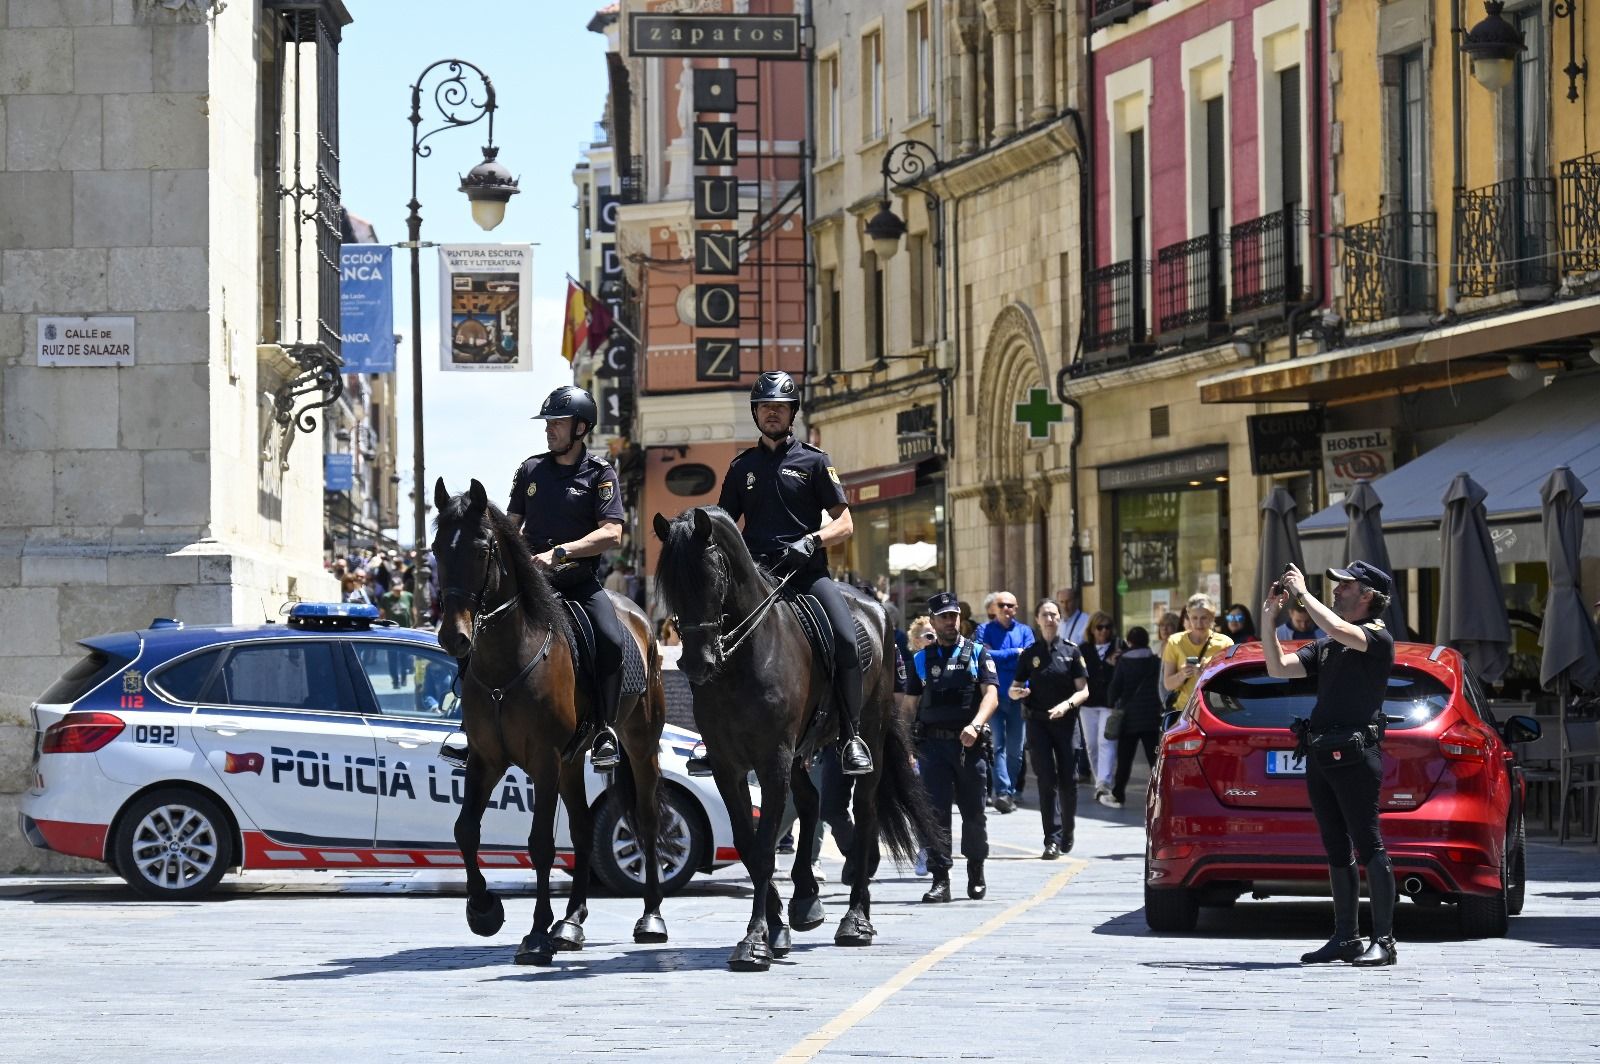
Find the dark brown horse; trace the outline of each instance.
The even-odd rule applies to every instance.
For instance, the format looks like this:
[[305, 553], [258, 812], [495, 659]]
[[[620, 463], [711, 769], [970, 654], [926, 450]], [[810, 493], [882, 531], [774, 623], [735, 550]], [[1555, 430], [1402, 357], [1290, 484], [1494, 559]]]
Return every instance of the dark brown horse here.
[[[730, 816], [737, 848], [754, 885], [753, 911], [746, 935], [735, 947], [728, 964], [737, 971], [761, 971], [789, 950], [790, 936], [773, 876], [780, 814], [791, 786], [799, 816], [789, 917], [795, 929], [811, 930], [825, 917], [811, 865], [820, 798], [802, 762], [809, 756], [837, 757], [833, 749], [818, 751], [838, 735], [834, 717], [814, 726], [812, 717], [833, 698], [833, 686], [788, 605], [773, 603], [774, 591], [755, 564], [734, 521], [721, 508], [691, 509], [670, 522], [657, 513], [653, 527], [663, 546], [656, 575], [669, 605], [679, 615], [683, 649], [679, 666], [693, 687], [695, 720], [704, 737], [716, 784]], [[907, 725], [893, 711], [894, 647], [885, 611], [877, 602], [847, 591], [846, 600], [872, 644], [859, 734], [870, 746], [875, 770], [853, 782], [854, 835], [848, 862], [855, 868], [849, 907], [834, 936], [837, 946], [869, 946], [877, 934], [870, 921], [869, 881], [881, 838], [895, 857], [906, 862], [938, 830], [923, 785], [912, 768]], [[753, 823], [748, 775], [755, 772], [766, 814]]]
[[[509, 767], [516, 764], [530, 777], [534, 794], [529, 853], [538, 878], [534, 924], [515, 957], [518, 963], [549, 964], [555, 952], [582, 948], [594, 830], [585, 784], [587, 767], [581, 755], [569, 763], [560, 757], [573, 735], [589, 695], [578, 685], [565, 610], [510, 519], [489, 501], [481, 484], [474, 479], [468, 492], [451, 497], [440, 478], [434, 492], [438, 515], [434, 545], [442, 609], [438, 640], [447, 653], [470, 660], [462, 671], [463, 726], [469, 745], [463, 804], [454, 829], [468, 880], [467, 921], [476, 935], [493, 936], [505, 922], [503, 904], [488, 888], [478, 864], [481, 819], [490, 796]], [[645, 849], [644, 913], [634, 927], [635, 942], [665, 942], [669, 936], [660, 909], [659, 743], [666, 715], [659, 657], [645, 616], [629, 601], [612, 595], [620, 619], [637, 644], [646, 667], [645, 692], [622, 701], [616, 726], [623, 756], [612, 778], [631, 828]], [[555, 855], [554, 824], [558, 792], [567, 809], [575, 863], [566, 917], [552, 925], [549, 876]]]

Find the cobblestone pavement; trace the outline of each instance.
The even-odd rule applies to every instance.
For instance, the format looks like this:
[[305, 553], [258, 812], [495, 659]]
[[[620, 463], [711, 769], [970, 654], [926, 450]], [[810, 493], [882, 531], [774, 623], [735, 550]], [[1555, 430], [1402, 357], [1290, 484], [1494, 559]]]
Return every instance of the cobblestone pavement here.
[[748, 885], [736, 868], [702, 880], [665, 906], [672, 942], [638, 947], [628, 939], [638, 902], [605, 896], [592, 902], [587, 948], [544, 970], [512, 966], [511, 957], [534, 907], [524, 879], [506, 880], [508, 926], [492, 941], [472, 937], [462, 918], [462, 890], [452, 876], [295, 875], [231, 877], [213, 900], [187, 904], [141, 903], [112, 878], [0, 878], [0, 962], [6, 974], [0, 1030], [5, 1059], [34, 1062], [343, 1059], [692, 1060], [920, 1059], [1277, 1061], [1307, 1051], [1330, 1059], [1591, 1062], [1600, 1046], [1600, 861], [1593, 848], [1531, 844], [1527, 906], [1506, 940], [1458, 942], [1451, 912], [1401, 903], [1401, 966], [1385, 970], [1299, 966], [1297, 954], [1326, 937], [1331, 918], [1326, 902], [1278, 899], [1207, 911], [1193, 936], [1153, 936], [1141, 914], [1141, 809], [1103, 810], [1083, 796], [1076, 851], [1058, 863], [1037, 860], [1039, 820], [1033, 807], [989, 819], [994, 847], [988, 901], [919, 905], [927, 880], [886, 867], [874, 893], [878, 944], [864, 951], [833, 948], [830, 934], [844, 908], [837, 856], [824, 858], [829, 923], [796, 939], [795, 951], [766, 974], [733, 974], [724, 965], [748, 915]]

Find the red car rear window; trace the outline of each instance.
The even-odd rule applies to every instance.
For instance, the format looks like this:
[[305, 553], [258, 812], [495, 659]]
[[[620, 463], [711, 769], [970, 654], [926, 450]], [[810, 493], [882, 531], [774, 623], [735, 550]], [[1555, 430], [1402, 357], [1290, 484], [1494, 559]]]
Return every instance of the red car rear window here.
[[[1232, 726], [1251, 728], [1287, 728], [1295, 717], [1310, 718], [1316, 696], [1315, 678], [1279, 679], [1267, 675], [1263, 667], [1242, 666], [1227, 671], [1206, 681], [1201, 693], [1207, 709], [1217, 719]], [[1429, 674], [1401, 667], [1391, 673], [1384, 705], [1385, 714], [1391, 718], [1404, 717], [1404, 722], [1391, 722], [1388, 728], [1398, 730], [1417, 727], [1437, 717], [1448, 705], [1451, 691], [1448, 686]]]

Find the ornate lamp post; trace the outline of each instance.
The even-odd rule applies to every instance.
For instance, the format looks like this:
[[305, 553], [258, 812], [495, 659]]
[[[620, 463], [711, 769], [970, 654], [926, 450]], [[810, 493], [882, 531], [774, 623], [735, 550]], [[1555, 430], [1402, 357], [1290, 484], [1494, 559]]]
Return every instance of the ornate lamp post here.
[[[424, 487], [424, 416], [423, 409], [420, 276], [421, 218], [417, 189], [419, 160], [433, 153], [425, 141], [447, 129], [469, 126], [487, 118], [487, 143], [483, 150], [484, 159], [461, 179], [460, 190], [469, 198], [473, 220], [484, 230], [492, 230], [502, 222], [507, 201], [519, 191], [516, 180], [497, 159], [499, 149], [493, 145], [493, 120], [497, 105], [493, 83], [479, 67], [462, 59], [445, 59], [427, 66], [411, 87], [410, 123], [413, 127], [411, 161], [412, 189], [407, 222], [409, 239], [402, 246], [410, 250], [412, 330], [414, 465], [413, 491], [414, 542], [417, 558], [413, 581], [413, 624], [418, 624], [425, 610], [430, 571], [426, 532], [427, 493]], [[423, 134], [423, 87], [430, 74], [444, 67], [432, 89], [432, 107], [442, 122]], [[480, 80], [484, 98], [476, 100], [466, 78], [468, 70]]]
[[918, 182], [931, 171], [944, 165], [931, 146], [919, 140], [908, 139], [896, 143], [885, 153], [881, 167], [883, 189], [878, 212], [866, 223], [865, 232], [870, 239], [879, 262], [883, 262], [893, 257], [907, 228], [905, 222], [891, 211], [890, 188], [920, 191], [926, 199], [935, 256], [935, 266], [942, 266], [942, 228], [940, 215], [941, 199], [927, 187], [918, 187]]

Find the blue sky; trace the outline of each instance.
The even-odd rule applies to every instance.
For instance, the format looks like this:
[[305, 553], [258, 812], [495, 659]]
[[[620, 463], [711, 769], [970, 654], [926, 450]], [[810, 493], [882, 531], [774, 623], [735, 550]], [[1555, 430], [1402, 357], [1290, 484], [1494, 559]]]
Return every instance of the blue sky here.
[[[341, 186], [345, 207], [373, 223], [383, 243], [403, 242], [410, 190], [410, 84], [435, 59], [461, 58], [480, 66], [493, 82], [497, 97], [495, 136], [501, 160], [520, 180], [521, 193], [511, 200], [503, 224], [486, 234], [471, 221], [467, 199], [458, 190], [460, 176], [481, 160], [485, 124], [443, 131], [428, 142], [434, 154], [418, 163], [423, 241], [534, 243], [534, 372], [492, 375], [439, 372], [437, 250], [423, 249], [421, 264], [425, 465], [428, 496], [438, 475], [456, 492], [477, 476], [502, 506], [515, 466], [544, 447], [540, 424], [528, 420], [550, 389], [570, 381], [570, 370], [559, 354], [566, 272], [575, 272], [577, 249], [572, 172], [602, 115], [606, 94], [605, 40], [584, 27], [601, 4], [555, 0], [515, 3], [480, 0], [346, 0], [354, 21], [345, 29], [341, 50]], [[404, 334], [399, 361], [401, 542], [411, 540], [412, 455], [409, 252], [395, 249], [395, 331]], [[429, 120], [430, 92], [424, 91], [424, 132], [440, 123]]]

